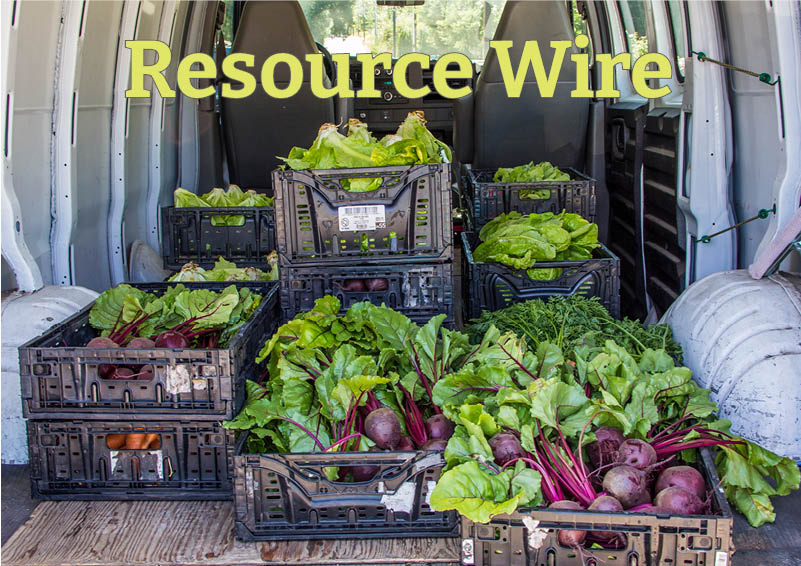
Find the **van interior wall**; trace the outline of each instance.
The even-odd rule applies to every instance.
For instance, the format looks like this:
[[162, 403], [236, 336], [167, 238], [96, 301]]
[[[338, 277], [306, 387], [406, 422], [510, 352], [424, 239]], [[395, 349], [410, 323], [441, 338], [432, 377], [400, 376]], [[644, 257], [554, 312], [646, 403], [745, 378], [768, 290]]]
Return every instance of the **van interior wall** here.
[[[123, 253], [127, 253], [134, 240], [143, 240], [159, 251], [158, 211], [160, 206], [171, 202], [178, 175], [178, 98], [125, 99], [124, 92], [129, 86], [129, 70], [117, 69], [124, 16], [134, 20], [128, 22], [137, 39], [159, 39], [171, 44], [172, 63], [165, 73], [171, 88], [175, 88], [177, 66], [181, 56], [190, 2], [87, 2], [82, 5], [80, 33], [68, 28], [66, 14], [78, 3], [47, 0], [16, 3], [14, 22], [17, 40], [13, 65], [13, 107], [10, 145], [14, 192], [20, 204], [23, 236], [46, 284], [73, 284], [101, 291], [113, 284], [109, 248], [112, 230], [122, 230]], [[63, 166], [72, 171], [58, 198], [70, 199], [72, 216], [66, 227], [67, 238], [59, 245], [53, 238], [52, 222], [63, 204], [54, 202], [54, 174]], [[68, 256], [72, 279], [54, 281], [53, 268], [55, 255]], [[65, 136], [72, 147], [70, 163], [55, 163], [54, 145]], [[110, 222], [112, 190], [122, 187], [122, 203], [120, 218]], [[58, 126], [57, 110], [72, 112], [71, 131]], [[123, 126], [114, 144], [112, 139], [114, 110], [121, 112]], [[13, 273], [3, 270], [3, 290], [13, 285]], [[60, 81], [74, 76], [74, 90], [59, 88]], [[70, 49], [78, 49], [74, 67], [64, 55]], [[121, 158], [123, 166], [114, 170], [112, 158]], [[122, 75], [125, 84], [114, 84]]]
[[[729, 71], [728, 76], [734, 139], [734, 156], [732, 172], [732, 202], [738, 222], [756, 215], [761, 208], [769, 209], [773, 204], [774, 185], [784, 168], [785, 157], [781, 141], [776, 92], [777, 87], [764, 84], [745, 74]], [[776, 44], [772, 32], [772, 17], [768, 13], [768, 3], [755, 1], [721, 2], [729, 61], [740, 67], [773, 74], [776, 68]], [[755, 221], [738, 228], [738, 268], [745, 268], [753, 262], [756, 251], [766, 232], [767, 222]]]
[[52, 283], [52, 274], [50, 240], [51, 218], [51, 172], [50, 161], [52, 134], [51, 127], [54, 91], [53, 73], [56, 63], [62, 8], [61, 1], [19, 2], [15, 19], [17, 37], [13, 99], [14, 105], [10, 142], [13, 188], [20, 205], [21, 227], [25, 241], [45, 283]]

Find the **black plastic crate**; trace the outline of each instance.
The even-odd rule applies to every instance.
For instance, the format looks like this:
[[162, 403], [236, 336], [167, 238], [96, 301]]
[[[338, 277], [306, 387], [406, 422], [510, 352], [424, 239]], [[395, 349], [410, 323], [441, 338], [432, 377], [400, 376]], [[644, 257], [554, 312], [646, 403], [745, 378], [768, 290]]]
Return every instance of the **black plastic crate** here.
[[[443, 452], [384, 452], [288, 454], [247, 454], [244, 449], [246, 438], [244, 434], [238, 443], [234, 463], [234, 488], [236, 533], [238, 538], [245, 541], [307, 539], [454, 537], [460, 534], [460, 521], [456, 511], [436, 512], [429, 507], [428, 500], [444, 465]], [[379, 471], [370, 481], [355, 483], [329, 481], [323, 470], [329, 466], [378, 465]]]
[[[521, 510], [511, 515], [498, 515], [485, 525], [462, 518], [462, 565], [473, 566], [588, 565], [592, 564], [639, 565], [659, 565], [726, 566], [734, 549], [732, 538], [733, 520], [730, 508], [721, 488], [711, 455], [707, 449], [702, 449], [699, 467], [713, 493], [712, 502], [714, 515], [695, 516], [679, 515], [650, 515], [642, 513], [607, 513], [601, 512], [539, 509]], [[587, 531], [611, 531], [626, 536], [625, 547], [617, 550], [597, 549], [582, 549], [583, 556], [575, 549], [560, 545], [557, 538], [559, 529]]]
[[[255, 359], [266, 338], [274, 332], [278, 322], [278, 282], [236, 282], [237, 287], [247, 287], [262, 295], [261, 303], [248, 321], [230, 341], [225, 349], [171, 349], [85, 348], [85, 344], [98, 333], [89, 324], [90, 305], [42, 335], [21, 346], [19, 353], [24, 418], [122, 420], [135, 420], [189, 418], [200, 420], [219, 420], [233, 418], [245, 400], [245, 379], [254, 379], [261, 368], [255, 364]], [[98, 369], [101, 364], [152, 365], [154, 370], [152, 380], [110, 380], [101, 378]], [[161, 293], [175, 283], [149, 283], [131, 285], [150, 292]], [[185, 287], [221, 290], [232, 283], [185, 283]]]
[[[322, 265], [384, 262], [401, 258], [418, 261], [451, 261], [453, 257], [451, 173], [451, 165], [446, 163], [407, 166], [305, 171], [279, 170], [273, 171], [273, 183], [276, 193], [276, 237], [280, 265]], [[358, 178], [380, 178], [384, 181], [377, 190], [361, 193], [344, 190], [341, 183]]]
[[594, 251], [594, 258], [586, 260], [554, 261], [536, 262], [534, 268], [562, 268], [562, 274], [554, 280], [532, 280], [525, 271], [497, 263], [476, 262], [473, 258], [471, 242], [478, 241], [474, 234], [463, 233], [463, 272], [469, 281], [464, 287], [468, 292], [465, 297], [468, 317], [472, 319], [479, 317], [482, 311], [495, 311], [519, 302], [535, 299], [543, 299], [555, 295], [569, 296], [578, 295], [589, 297], [597, 296], [613, 317], [620, 318], [620, 290], [619, 259], [603, 244]]
[[[454, 319], [454, 287], [452, 263], [439, 263], [421, 264], [417, 263], [397, 264], [383, 265], [370, 264], [352, 267], [343, 266], [313, 267], [280, 267], [280, 284], [281, 306], [285, 320], [291, 319], [299, 313], [311, 310], [316, 299], [329, 295], [339, 298], [343, 314], [352, 304], [366, 300], [378, 305], [383, 304], [400, 312], [416, 322], [424, 323], [437, 314], [447, 314], [446, 323], [452, 324]], [[343, 290], [346, 279], [387, 278], [387, 290], [378, 292], [347, 292]]]
[[[573, 168], [561, 169], [571, 177], [570, 181], [551, 181], [504, 183], [492, 181], [496, 170], [479, 170], [467, 169], [466, 180], [469, 186], [467, 191], [472, 195], [473, 207], [474, 229], [478, 230], [490, 220], [502, 214], [514, 211], [525, 214], [550, 212], [559, 213], [563, 211], [579, 214], [591, 222], [595, 222], [596, 208], [596, 181]], [[521, 191], [539, 192], [543, 198], [521, 198]]]
[[[231, 499], [232, 494], [234, 435], [217, 423], [193, 421], [149, 421], [136, 423], [107, 421], [28, 421], [28, 428], [32, 493], [35, 499], [58, 500], [192, 500]], [[111, 449], [107, 443], [109, 434], [158, 434], [159, 448], [139, 450]]]
[[[238, 267], [264, 267], [267, 263], [266, 256], [275, 249], [275, 209], [271, 207], [197, 207], [177, 208], [173, 206], [162, 207], [162, 247], [165, 269], [177, 271], [186, 263], [193, 262], [204, 268], [211, 268], [219, 256], [236, 263]], [[214, 226], [212, 220], [214, 216], [226, 216], [235, 215], [242, 216], [242, 224], [238, 226]]]

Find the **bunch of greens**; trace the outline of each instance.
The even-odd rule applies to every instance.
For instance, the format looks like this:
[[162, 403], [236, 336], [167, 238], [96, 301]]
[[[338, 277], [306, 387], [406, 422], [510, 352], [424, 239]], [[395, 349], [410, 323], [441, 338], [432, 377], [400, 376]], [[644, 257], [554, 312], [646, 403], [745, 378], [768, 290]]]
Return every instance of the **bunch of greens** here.
[[271, 271], [267, 272], [255, 267], [238, 268], [235, 263], [226, 260], [221, 257], [215, 263], [213, 269], [207, 270], [191, 262], [184, 265], [180, 272], [175, 273], [169, 278], [170, 282], [226, 281], [273, 281], [278, 279], [278, 268], [277, 255], [274, 250], [266, 258], [266, 262]]
[[552, 296], [546, 301], [537, 299], [514, 304], [504, 309], [492, 312], [485, 311], [465, 329], [473, 341], [481, 338], [492, 325], [502, 332], [513, 332], [527, 340], [529, 346], [534, 348], [541, 342], [551, 342], [570, 355], [577, 346], [587, 345], [592, 347], [604, 344], [606, 340], [613, 340], [638, 359], [646, 349], [665, 350], [678, 364], [682, 363], [682, 347], [673, 340], [671, 328], [666, 324], [652, 325], [646, 328], [636, 320], [626, 319], [618, 321], [613, 318], [596, 297], [588, 298], [578, 295], [568, 297]]
[[[508, 359], [484, 357], [482, 363], [445, 376], [433, 388], [434, 400], [457, 425], [445, 451], [446, 467], [430, 497], [431, 508], [440, 511], [455, 509], [475, 521], [486, 522], [495, 514], [512, 512], [517, 508], [572, 498], [584, 508], [601, 495], [595, 491], [588, 466], [583, 463], [582, 446], [595, 439], [589, 425], [617, 427], [626, 437], [650, 443], [659, 459], [678, 456], [689, 462], [695, 461], [697, 447], [717, 446], [716, 464], [728, 499], [756, 526], [774, 520], [770, 496], [784, 495], [799, 487], [799, 469], [790, 459], [782, 458], [729, 433], [729, 422], [715, 419], [717, 407], [709, 398], [710, 391], [699, 387], [692, 381], [690, 369], [676, 366], [665, 350], [644, 349], [637, 360], [611, 339], [598, 346], [578, 346], [569, 360], [557, 345], [542, 341], [531, 351], [525, 342], [490, 326], [481, 344], [494, 344], [509, 355]], [[513, 358], [517, 365], [507, 364]]]
[[[357, 168], [450, 162], [452, 157], [450, 148], [432, 135], [425, 125], [425, 120], [421, 111], [409, 112], [395, 134], [386, 135], [379, 142], [368, 130], [366, 124], [355, 119], [349, 119], [347, 136], [342, 136], [334, 124], [324, 124], [320, 129], [317, 137], [310, 148], [293, 147], [287, 158], [279, 157], [287, 167], [295, 170]], [[352, 178], [343, 183], [343, 188], [352, 192], [368, 192], [378, 189], [383, 182], [381, 178]]]
[[[175, 208], [242, 207], [272, 207], [274, 199], [251, 189], [243, 192], [238, 186], [232, 184], [227, 191], [220, 188], [215, 188], [202, 195], [197, 195], [179, 187], [174, 192], [174, 204]], [[212, 226], [240, 226], [244, 224], [244, 215], [213, 215], [212, 220]]]
[[281, 326], [259, 353], [257, 362], [268, 359], [269, 378], [262, 384], [251, 383], [248, 387], [248, 398], [241, 412], [231, 421], [224, 423], [227, 428], [251, 431], [248, 440], [250, 452], [306, 452], [332, 450], [367, 450], [374, 445], [365, 432], [366, 416], [378, 409], [390, 409], [397, 417], [401, 433], [416, 447], [425, 448], [430, 436], [425, 419], [441, 413], [432, 401], [432, 387], [448, 373], [462, 367], [473, 351], [466, 336], [441, 326], [446, 315], [438, 315], [421, 327], [393, 309], [364, 302], [353, 304], [343, 316], [338, 316], [340, 304], [336, 298], [328, 296], [317, 300], [314, 308]]
[[517, 269], [523, 269], [532, 280], [551, 280], [561, 276], [562, 268], [533, 268], [537, 261], [583, 260], [592, 258], [592, 250], [598, 247], [598, 225], [591, 223], [577, 214], [563, 212], [559, 214], [548, 213], [524, 215], [513, 211], [494, 218], [481, 229], [479, 235], [481, 243], [473, 253], [473, 258], [479, 262], [498, 262]]
[[[517, 183], [549, 181], [559, 182], [570, 181], [570, 176], [551, 164], [550, 162], [544, 161], [535, 165], [533, 161], [526, 164], [511, 168], [499, 168], [495, 173], [493, 177], [493, 182], [508, 183]], [[551, 197], [551, 191], [547, 188], [535, 190], [533, 189], [521, 189], [518, 196], [522, 199], [546, 199]]]
[[181, 284], [170, 286], [161, 296], [125, 284], [121, 284], [102, 293], [95, 302], [89, 314], [90, 325], [118, 345], [124, 345], [136, 338], [156, 338], [156, 347], [159, 342], [158, 337], [164, 335], [178, 340], [187, 347], [224, 347], [253, 314], [261, 302], [261, 296], [245, 287], [238, 288], [232, 285], [221, 291], [206, 289], [189, 289]]

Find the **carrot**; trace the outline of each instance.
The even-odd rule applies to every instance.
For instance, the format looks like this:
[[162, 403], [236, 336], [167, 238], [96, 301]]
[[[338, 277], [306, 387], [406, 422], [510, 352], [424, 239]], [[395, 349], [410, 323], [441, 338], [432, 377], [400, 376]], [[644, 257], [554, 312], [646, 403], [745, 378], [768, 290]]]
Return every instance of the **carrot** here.
[[109, 434], [106, 441], [107, 447], [112, 450], [117, 450], [123, 447], [126, 441], [126, 434]]
[[138, 433], [134, 434], [130, 434], [126, 435], [125, 448], [131, 450], [137, 450], [145, 448], [145, 440], [147, 435], [143, 433], [141, 434]]

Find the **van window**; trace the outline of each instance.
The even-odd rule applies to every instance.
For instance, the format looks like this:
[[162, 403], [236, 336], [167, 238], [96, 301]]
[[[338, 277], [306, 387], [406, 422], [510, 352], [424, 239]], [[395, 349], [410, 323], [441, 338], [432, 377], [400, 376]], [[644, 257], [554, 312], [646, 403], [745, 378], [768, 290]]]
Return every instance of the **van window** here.
[[481, 62], [485, 57], [507, 0], [463, 0], [457, 4], [450, 0], [427, 0], [423, 5], [402, 7], [379, 6], [375, 0], [345, 0], [341, 1], [299, 0], [315, 40], [323, 45], [332, 53], [374, 53], [388, 52], [398, 57], [411, 52], [420, 52], [435, 58], [448, 52], [461, 52], [476, 62]]
[[683, 3], [678, 0], [668, 0], [667, 5], [670, 21], [673, 45], [673, 50], [676, 61], [677, 78], [682, 83], [685, 76], [685, 61], [686, 53], [685, 32], [681, 12]]
[[642, 55], [648, 52], [647, 24], [646, 21], [647, 15], [645, 1], [620, 1], [617, 3], [623, 26], [628, 50], [632, 57], [632, 68], [635, 61]]
[[594, 51], [593, 52], [592, 38], [584, 12], [586, 7], [582, 1], [582, 6], [575, 0], [570, 1], [571, 9], [571, 13], [574, 35], [585, 35], [591, 40], [587, 48], [581, 50], [581, 52], [585, 52], [589, 54], [590, 63], [592, 64]]
[[225, 5], [225, 15], [222, 27], [222, 31], [226, 49], [226, 54], [230, 54], [233, 43], [234, 33], [234, 10], [235, 0], [223, 0], [223, 4]]

